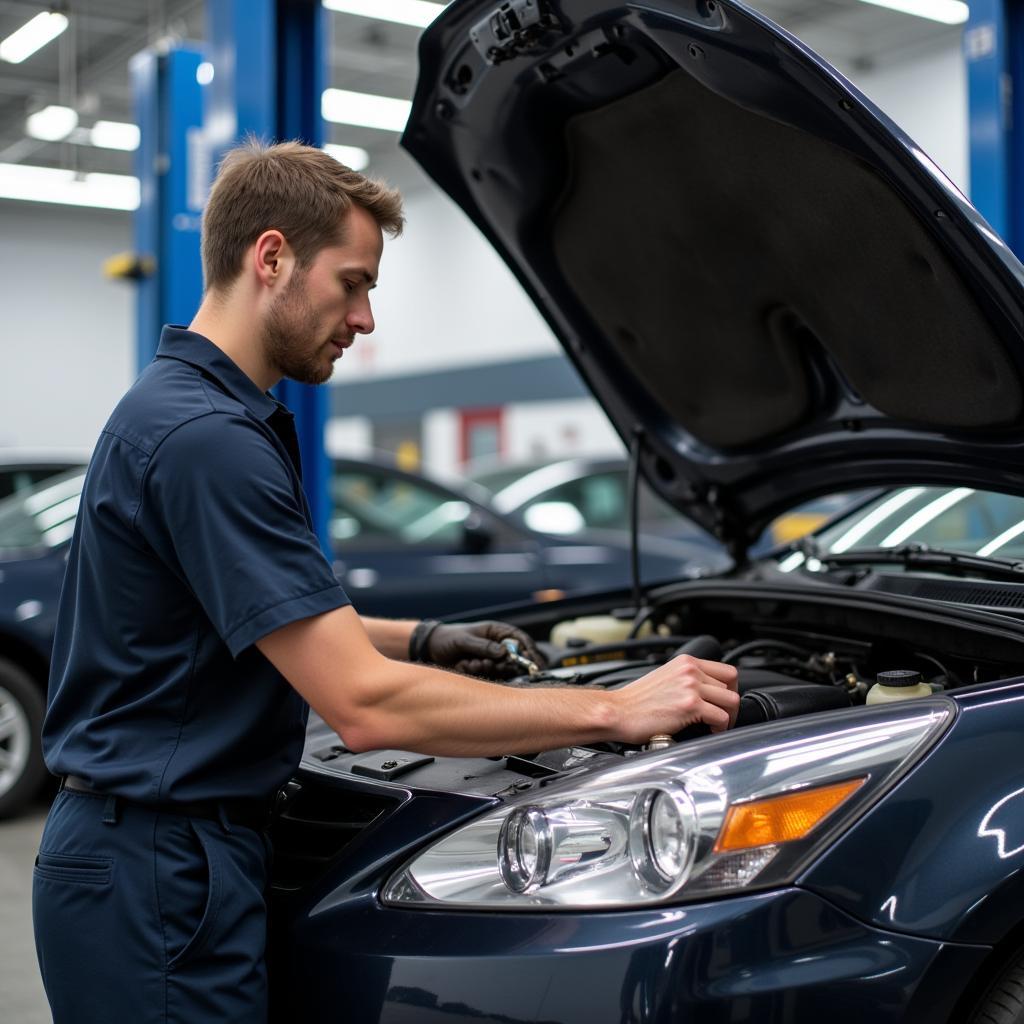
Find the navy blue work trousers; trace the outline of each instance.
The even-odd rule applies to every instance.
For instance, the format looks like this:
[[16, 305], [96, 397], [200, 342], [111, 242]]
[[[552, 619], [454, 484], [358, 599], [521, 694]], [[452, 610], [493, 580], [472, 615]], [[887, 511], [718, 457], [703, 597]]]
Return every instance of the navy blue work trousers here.
[[267, 1020], [265, 892], [269, 865], [269, 847], [264, 836], [246, 827], [167, 813], [94, 795], [65, 790], [59, 793], [47, 819], [34, 872], [33, 913], [36, 946], [44, 985], [56, 1024], [192, 1024], [235, 1022], [261, 1024]]

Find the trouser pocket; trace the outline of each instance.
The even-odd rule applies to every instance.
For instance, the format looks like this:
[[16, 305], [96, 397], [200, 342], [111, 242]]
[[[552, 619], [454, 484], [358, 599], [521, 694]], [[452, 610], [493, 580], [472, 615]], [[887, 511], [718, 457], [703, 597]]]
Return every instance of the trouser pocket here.
[[96, 886], [108, 885], [111, 881], [113, 865], [113, 858], [49, 853], [40, 851], [35, 860], [34, 877], [51, 881]]
[[166, 932], [167, 970], [172, 971], [183, 968], [206, 949], [216, 928], [223, 890], [224, 873], [218, 843], [204, 834], [205, 823], [182, 818], [165, 824], [165, 841], [157, 846], [157, 872], [161, 913]]

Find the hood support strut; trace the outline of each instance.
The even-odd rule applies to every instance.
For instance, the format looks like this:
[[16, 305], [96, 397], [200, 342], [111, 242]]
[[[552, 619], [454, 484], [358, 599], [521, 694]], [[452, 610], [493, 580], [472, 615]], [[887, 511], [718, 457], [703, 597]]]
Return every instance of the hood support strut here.
[[640, 575], [639, 552], [639, 504], [640, 460], [644, 437], [644, 427], [635, 424], [630, 450], [628, 486], [630, 509], [629, 523], [630, 529], [631, 576], [634, 614], [640, 615], [643, 607], [643, 598]]

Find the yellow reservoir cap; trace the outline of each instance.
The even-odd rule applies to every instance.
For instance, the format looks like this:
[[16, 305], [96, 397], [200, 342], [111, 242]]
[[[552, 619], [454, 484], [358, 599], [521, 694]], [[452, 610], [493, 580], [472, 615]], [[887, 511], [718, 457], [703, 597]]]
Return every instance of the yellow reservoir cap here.
[[729, 852], [802, 839], [866, 781], [866, 776], [842, 782], [775, 796], [730, 807], [714, 848], [714, 852]]

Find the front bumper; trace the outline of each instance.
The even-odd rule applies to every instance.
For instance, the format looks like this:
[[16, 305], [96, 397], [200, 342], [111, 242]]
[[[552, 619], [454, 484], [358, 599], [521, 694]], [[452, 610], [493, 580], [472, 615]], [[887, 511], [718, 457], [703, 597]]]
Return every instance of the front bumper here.
[[948, 944], [866, 926], [812, 892], [793, 888], [684, 907], [616, 913], [525, 914], [395, 910], [365, 894], [316, 907], [277, 908], [271, 978], [276, 1020], [344, 1020], [353, 1024], [521, 1024], [637, 1024], [641, 1022], [827, 1024], [947, 1021], [957, 999], [989, 952], [988, 947]]

